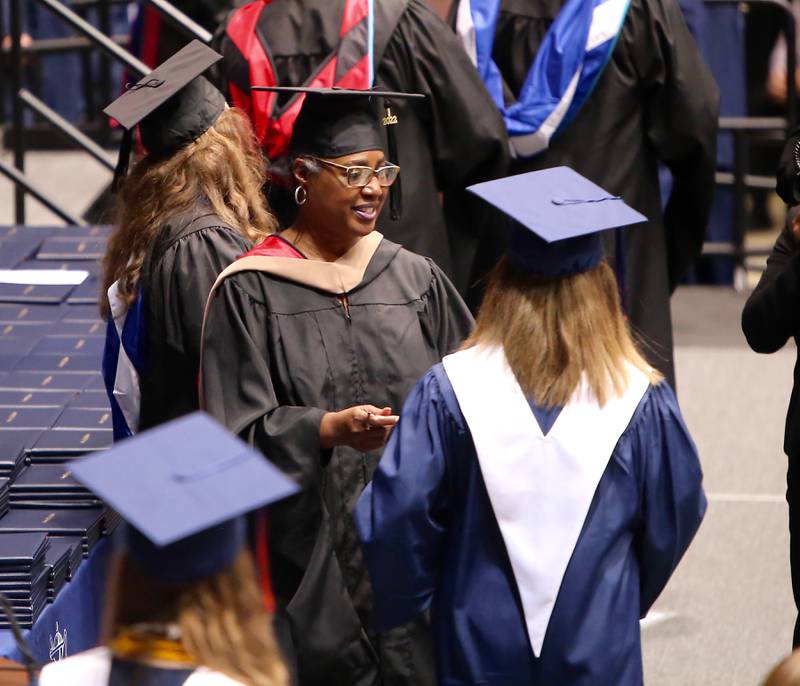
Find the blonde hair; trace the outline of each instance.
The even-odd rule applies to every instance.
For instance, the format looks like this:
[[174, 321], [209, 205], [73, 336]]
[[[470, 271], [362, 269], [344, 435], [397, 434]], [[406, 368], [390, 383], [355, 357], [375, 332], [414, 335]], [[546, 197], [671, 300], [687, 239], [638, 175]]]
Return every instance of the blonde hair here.
[[229, 568], [211, 577], [189, 584], [167, 584], [145, 575], [127, 555], [120, 555], [115, 559], [109, 583], [105, 623], [107, 643], [125, 629], [135, 625], [162, 622], [179, 626], [182, 645], [198, 664], [213, 669], [249, 686], [289, 686], [288, 673], [281, 659], [271, 626], [271, 618], [264, 609], [264, 600], [259, 587], [251, 554], [244, 549]]
[[139, 278], [146, 253], [169, 217], [191, 210], [200, 200], [205, 199], [214, 213], [224, 222], [252, 240], [274, 231], [277, 225], [269, 210], [262, 189], [265, 182], [265, 162], [247, 116], [235, 109], [225, 109], [211, 128], [193, 142], [166, 158], [145, 157], [138, 162], [121, 187], [117, 205], [117, 228], [111, 236], [103, 263], [104, 285], [100, 300], [100, 309], [105, 317], [109, 313], [105, 293], [111, 284], [120, 279], [121, 292], [129, 304], [135, 299]]
[[482, 305], [478, 314], [475, 329], [462, 347], [484, 344], [502, 346], [511, 368], [524, 393], [541, 406], [550, 407], [566, 405], [584, 377], [601, 406], [613, 395], [620, 395], [628, 387], [627, 362], [643, 371], [653, 384], [661, 379], [637, 350], [621, 310], [616, 280], [612, 269], [604, 262], [589, 271], [565, 278], [549, 279], [534, 276], [516, 267], [503, 258], [491, 273]]

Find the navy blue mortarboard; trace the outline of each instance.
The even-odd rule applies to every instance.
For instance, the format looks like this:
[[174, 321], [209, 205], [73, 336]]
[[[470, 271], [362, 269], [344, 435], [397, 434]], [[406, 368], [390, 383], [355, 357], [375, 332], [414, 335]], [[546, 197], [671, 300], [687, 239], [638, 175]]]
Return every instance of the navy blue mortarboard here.
[[646, 217], [630, 207], [619, 197], [609, 193], [571, 169], [563, 166], [513, 176], [474, 185], [467, 189], [502, 211], [516, 221], [509, 242], [507, 253], [510, 262], [535, 275], [554, 278], [569, 276], [587, 271], [597, 265], [604, 256], [601, 231], [647, 221]]
[[298, 487], [261, 454], [225, 430], [207, 415], [197, 412], [125, 440], [109, 450], [71, 464], [73, 476], [118, 512], [128, 523], [128, 552], [148, 575], [169, 582], [188, 582], [212, 575], [230, 565], [246, 541], [242, 515], [295, 493]]

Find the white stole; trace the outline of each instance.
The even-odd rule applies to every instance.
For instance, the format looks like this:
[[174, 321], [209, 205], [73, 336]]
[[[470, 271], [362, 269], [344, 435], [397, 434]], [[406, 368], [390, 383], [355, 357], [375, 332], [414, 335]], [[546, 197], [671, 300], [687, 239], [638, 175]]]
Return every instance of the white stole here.
[[477, 346], [444, 357], [443, 365], [470, 430], [493, 510], [506, 547], [520, 596], [530, 644], [536, 657], [540, 656], [547, 628], [563, 578], [579, 537], [596, 489], [619, 439], [626, 429], [649, 385], [647, 375], [629, 365], [629, 386], [623, 395], [609, 400], [602, 409], [583, 383], [560, 413], [549, 433], [544, 435], [500, 347]]
[[123, 345], [123, 332], [128, 312], [128, 305], [120, 293], [119, 281], [115, 281], [109, 288], [107, 293], [110, 315], [113, 321], [119, 344], [118, 358], [116, 362], [112, 393], [118, 404], [130, 432], [134, 434], [138, 431], [141, 405], [141, 398], [139, 376]]

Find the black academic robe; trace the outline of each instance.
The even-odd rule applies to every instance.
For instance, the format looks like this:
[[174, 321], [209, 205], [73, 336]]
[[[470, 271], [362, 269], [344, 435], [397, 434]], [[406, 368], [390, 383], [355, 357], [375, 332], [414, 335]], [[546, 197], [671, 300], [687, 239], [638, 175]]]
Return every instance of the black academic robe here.
[[[513, 161], [510, 172], [517, 173], [560, 165], [569, 166], [612, 193], [619, 195], [630, 205], [650, 219], [648, 223], [624, 229], [626, 306], [633, 328], [642, 338], [642, 348], [649, 361], [674, 384], [672, 333], [669, 298], [686, 271], [700, 253], [713, 197], [719, 91], [691, 36], [676, 0], [632, 0], [617, 44], [599, 82], [574, 121], [552, 142], [548, 150], [533, 159]], [[560, 0], [503, 0], [497, 26], [493, 56], [511, 91], [517, 95], [548, 28], [564, 3]], [[658, 162], [667, 164], [674, 178], [672, 193], [663, 213], [658, 178]], [[608, 255], [613, 260], [615, 254], [614, 233], [609, 233]]]
[[[400, 123], [394, 127], [400, 159], [390, 161], [400, 163], [403, 213], [398, 221], [390, 220], [388, 201], [381, 217], [381, 229], [389, 239], [414, 252], [433, 258], [463, 293], [466, 289], [475, 253], [477, 233], [487, 230], [479, 219], [484, 208], [462, 190], [469, 184], [502, 176], [509, 160], [507, 140], [504, 124], [456, 36], [423, 0], [375, 0], [376, 86], [390, 90], [425, 94], [425, 101], [395, 100], [391, 106]], [[258, 37], [271, 55], [279, 86], [303, 86], [319, 65], [338, 47], [344, 0], [274, 0], [263, 10], [258, 26]], [[252, 76], [246, 60], [221, 30], [216, 47], [224, 56], [218, 79], [224, 93], [231, 82], [248, 94]], [[269, 201], [280, 211], [289, 195], [273, 184]], [[443, 211], [441, 193], [448, 195], [448, 214]], [[281, 220], [288, 225], [290, 213]]]
[[[748, 343], [756, 353], [773, 353], [781, 349], [792, 338], [796, 346], [800, 345], [800, 249], [793, 235], [791, 225], [797, 210], [790, 213], [783, 229], [776, 241], [767, 261], [767, 266], [756, 287], [748, 299], [742, 314], [742, 328]], [[800, 460], [800, 353], [794, 366], [794, 383], [786, 419], [784, 449], [787, 455]]]
[[319, 429], [323, 414], [366, 403], [399, 411], [408, 392], [426, 369], [458, 346], [473, 325], [470, 314], [444, 273], [433, 262], [373, 233], [373, 247], [364, 255], [361, 270], [342, 301], [336, 284], [326, 285], [313, 280], [318, 263], [289, 257], [270, 258], [308, 271], [308, 277], [247, 270], [225, 278], [211, 297], [207, 316], [202, 367], [203, 391], [207, 411], [305, 487], [302, 493], [269, 508], [270, 563], [278, 610], [278, 633], [291, 669], [296, 672], [300, 686], [391, 684], [423, 685], [436, 683], [429, 629], [423, 620], [377, 636], [370, 626], [371, 591], [351, 513], [380, 458], [381, 450], [365, 454], [344, 446], [325, 451], [320, 448]]
[[250, 242], [236, 230], [228, 226], [207, 207], [201, 206], [195, 210], [175, 217], [166, 222], [147, 254], [139, 280], [144, 304], [144, 372], [140, 378], [141, 402], [140, 431], [197, 410], [199, 406], [197, 387], [202, 320], [206, 299], [219, 272], [250, 248]]

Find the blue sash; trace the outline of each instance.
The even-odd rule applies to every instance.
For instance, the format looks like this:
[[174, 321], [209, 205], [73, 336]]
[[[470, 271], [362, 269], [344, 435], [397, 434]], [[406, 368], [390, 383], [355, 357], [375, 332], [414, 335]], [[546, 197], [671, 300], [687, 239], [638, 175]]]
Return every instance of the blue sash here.
[[118, 293], [118, 281], [109, 288], [108, 299], [110, 308], [102, 366], [102, 372], [112, 411], [113, 431], [115, 441], [131, 436], [138, 430], [141, 404], [139, 381], [143, 368], [146, 337], [145, 338], [143, 305], [141, 290], [130, 307]]
[[475, 30], [476, 66], [486, 87], [504, 118], [510, 138], [512, 153], [515, 157], [531, 157], [546, 149], [551, 139], [559, 133], [572, 121], [592, 92], [610, 58], [625, 20], [630, 0], [567, 0], [549, 29], [522, 86], [518, 101], [509, 105], [505, 104], [503, 77], [491, 57], [501, 0], [469, 0]]

